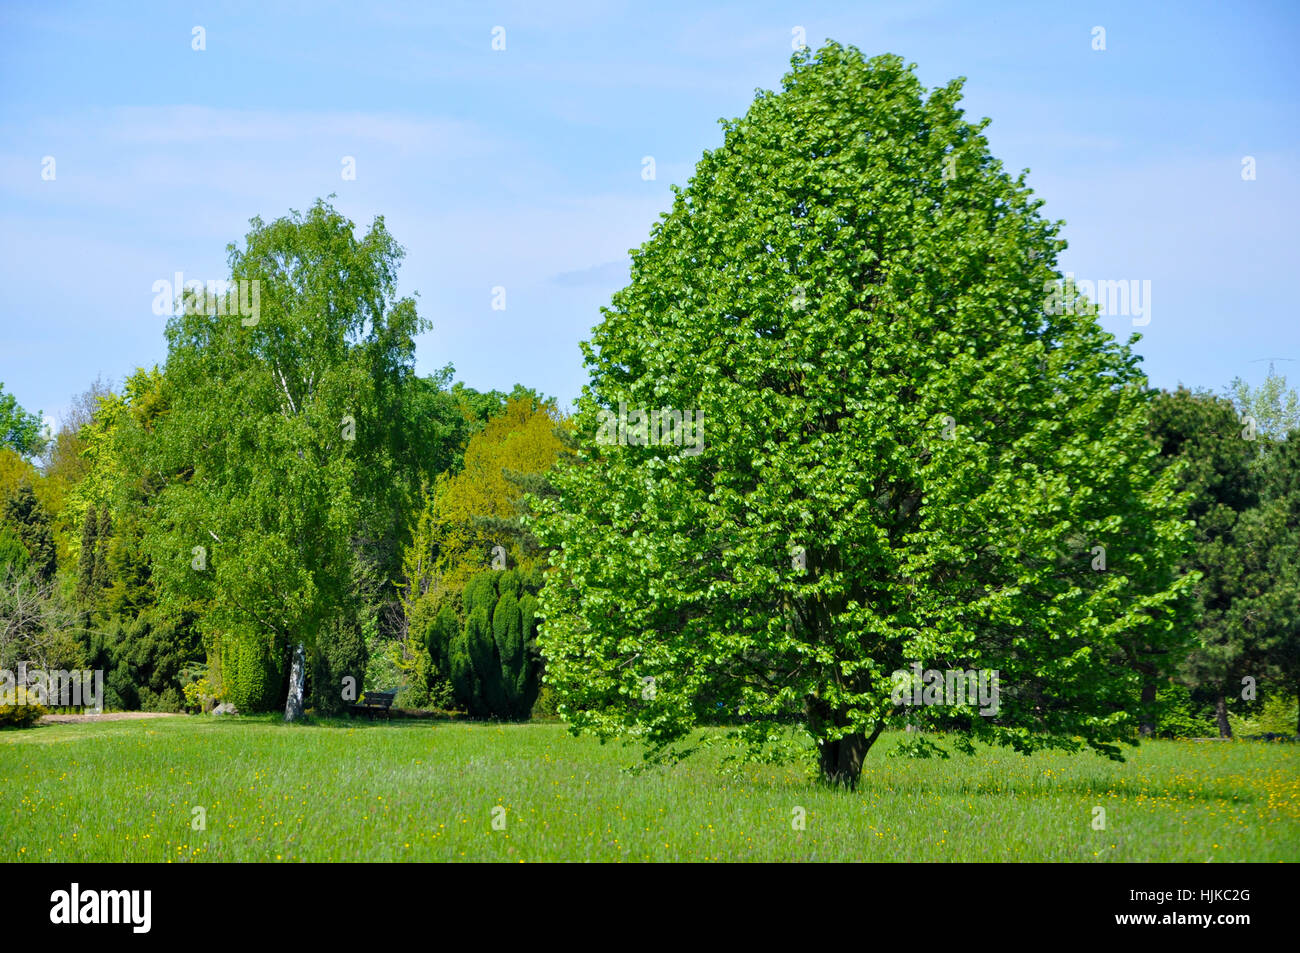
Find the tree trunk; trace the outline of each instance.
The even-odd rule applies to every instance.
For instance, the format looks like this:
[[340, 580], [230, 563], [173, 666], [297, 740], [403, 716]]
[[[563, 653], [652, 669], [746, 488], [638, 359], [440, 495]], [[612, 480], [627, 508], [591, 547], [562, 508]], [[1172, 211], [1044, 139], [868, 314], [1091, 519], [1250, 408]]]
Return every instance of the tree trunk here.
[[1150, 737], [1154, 735], [1154, 720], [1151, 714], [1151, 707], [1156, 700], [1157, 685], [1153, 682], [1147, 682], [1142, 685], [1141, 697], [1142, 710], [1143, 714], [1139, 729], [1140, 737]]
[[834, 741], [823, 741], [819, 743], [819, 759], [822, 777], [828, 784], [844, 787], [850, 790], [855, 790], [860, 776], [863, 760], [869, 747], [868, 737], [860, 733], [854, 733]]
[[[818, 740], [818, 759], [822, 779], [829, 784], [855, 790], [859, 779], [863, 762], [867, 753], [886, 726], [881, 719], [869, 736], [859, 732], [848, 733], [837, 740]], [[846, 713], [834, 711], [822, 700], [813, 696], [805, 696], [805, 709], [808, 726], [816, 736], [830, 727], [843, 727], [849, 724]]]
[[1216, 716], [1220, 734], [1220, 738], [1228, 739], [1232, 738], [1232, 733], [1230, 724], [1227, 717], [1226, 700], [1224, 695], [1221, 692], [1216, 699]]
[[289, 688], [285, 711], [285, 720], [291, 722], [301, 718], [303, 714], [303, 697], [305, 674], [305, 653], [303, 643], [298, 643], [295, 648], [292, 663], [289, 684]]

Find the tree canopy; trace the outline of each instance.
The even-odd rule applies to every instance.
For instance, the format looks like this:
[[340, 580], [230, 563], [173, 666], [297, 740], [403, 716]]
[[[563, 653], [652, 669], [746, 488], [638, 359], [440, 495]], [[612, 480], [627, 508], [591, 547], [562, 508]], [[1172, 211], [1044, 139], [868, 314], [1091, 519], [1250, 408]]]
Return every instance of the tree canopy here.
[[18, 404], [15, 395], [4, 393], [2, 381], [0, 383], [0, 445], [11, 448], [23, 457], [33, 457], [42, 452], [47, 442], [43, 421], [40, 413], [29, 413]]
[[[1155, 450], [1145, 438], [1148, 392], [1135, 355], [1098, 327], [1095, 306], [1080, 299], [1050, 308], [1047, 292], [1061, 293], [1059, 225], [1038, 216], [1039, 201], [990, 154], [982, 128], [961, 118], [959, 80], [926, 93], [903, 60], [834, 45], [797, 55], [779, 93], [760, 93], [745, 117], [724, 123], [723, 145], [706, 154], [633, 260], [630, 284], [615, 295], [584, 351], [590, 376], [575, 418], [581, 462], [555, 477], [559, 493], [535, 528], [554, 554], [541, 608], [547, 675], [575, 729], [644, 738], [653, 757], [690, 751], [692, 728], [720, 709], [742, 720], [734, 733], [752, 757], [778, 750], [792, 721], [813, 741], [826, 780], [853, 785], [869, 747], [887, 725], [925, 717], [1022, 750], [1087, 745], [1114, 757], [1136, 734], [1133, 656], [1180, 642], [1190, 580], [1175, 569], [1189, 533], [1169, 474], [1151, 474]], [[891, 698], [896, 676], [916, 662], [925, 670], [998, 672], [1001, 698], [995, 717], [966, 704], [909, 713]], [[703, 423], [703, 452], [662, 434], [677, 412]], [[611, 415], [628, 420], [609, 441]], [[1097, 546], [1105, 548], [1105, 571], [1094, 569]]]
[[354, 542], [383, 537], [392, 515], [413, 492], [406, 462], [412, 457], [403, 386], [413, 375], [414, 336], [425, 327], [412, 300], [395, 294], [396, 269], [403, 253], [379, 217], [359, 239], [352, 223], [322, 201], [306, 212], [267, 223], [254, 219], [244, 248], [230, 247], [231, 279], [260, 282], [260, 314], [244, 317], [184, 306], [169, 322], [164, 395], [169, 407], [151, 444], [152, 465], [166, 479], [147, 538], [154, 572], [168, 595], [202, 604], [204, 630], [219, 644], [223, 678], [236, 681], [250, 666], [259, 673], [246, 699], [256, 707], [280, 690], [279, 678], [263, 675], [285, 665], [293, 644], [315, 651], [318, 635], [335, 630], [339, 617], [355, 609]]

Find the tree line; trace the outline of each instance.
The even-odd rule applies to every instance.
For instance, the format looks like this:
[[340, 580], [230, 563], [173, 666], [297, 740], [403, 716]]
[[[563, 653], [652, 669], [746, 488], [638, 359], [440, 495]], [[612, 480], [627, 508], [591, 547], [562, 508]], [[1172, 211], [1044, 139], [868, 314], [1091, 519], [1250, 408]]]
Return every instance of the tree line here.
[[[564, 446], [564, 419], [554, 401], [524, 387], [484, 393], [451, 381], [451, 367], [423, 377], [414, 373], [414, 337], [428, 325], [392, 288], [401, 251], [378, 218], [364, 235], [325, 202], [269, 224], [255, 220], [243, 248], [230, 250], [231, 274], [260, 282], [262, 306], [255, 322], [219, 313], [182, 298], [167, 326], [168, 358], [164, 368], [141, 368], [116, 388], [92, 385], [45, 447], [28, 414], [9, 399], [4, 463], [5, 523], [0, 535], [0, 567], [9, 603], [32, 592], [47, 613], [8, 627], [4, 662], [35, 652], [51, 667], [104, 669], [109, 706], [155, 710], [209, 707], [219, 699], [245, 712], [285, 707], [296, 650], [304, 660], [303, 690], [319, 713], [339, 712], [365, 688], [403, 688], [404, 702], [518, 716], [520, 700], [498, 712], [456, 692], [448, 657], [449, 616], [458, 647], [484, 610], [462, 596], [490, 543], [504, 568], [536, 591], [535, 554], [513, 525], [527, 481], [548, 471]], [[504, 664], [526, 670], [525, 684], [536, 684], [535, 620], [505, 623], [511, 641]], [[479, 626], [468, 636], [475, 660], [487, 664]], [[489, 632], [489, 658], [499, 652]]]

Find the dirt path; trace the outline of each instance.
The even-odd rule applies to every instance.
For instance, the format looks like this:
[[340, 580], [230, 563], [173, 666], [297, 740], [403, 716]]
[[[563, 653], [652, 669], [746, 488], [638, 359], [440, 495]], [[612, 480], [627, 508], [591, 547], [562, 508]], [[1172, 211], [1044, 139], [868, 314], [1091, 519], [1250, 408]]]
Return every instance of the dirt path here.
[[39, 724], [95, 722], [168, 717], [184, 717], [178, 713], [142, 712], [119, 712], [117, 713], [87, 714], [51, 714], [43, 716], [40, 720]]

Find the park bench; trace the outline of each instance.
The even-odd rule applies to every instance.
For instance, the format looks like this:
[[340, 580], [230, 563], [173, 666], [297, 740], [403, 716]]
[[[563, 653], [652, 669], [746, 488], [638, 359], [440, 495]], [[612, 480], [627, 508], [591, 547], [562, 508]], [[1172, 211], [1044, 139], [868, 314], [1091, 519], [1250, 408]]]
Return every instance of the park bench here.
[[386, 718], [391, 718], [391, 710], [396, 694], [396, 690], [390, 691], [365, 691], [360, 702], [349, 707], [353, 713], [364, 712], [369, 719], [373, 719], [376, 713], [382, 712]]

